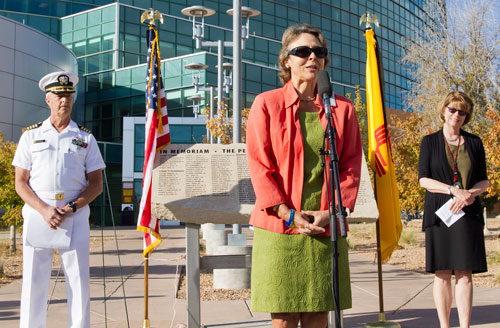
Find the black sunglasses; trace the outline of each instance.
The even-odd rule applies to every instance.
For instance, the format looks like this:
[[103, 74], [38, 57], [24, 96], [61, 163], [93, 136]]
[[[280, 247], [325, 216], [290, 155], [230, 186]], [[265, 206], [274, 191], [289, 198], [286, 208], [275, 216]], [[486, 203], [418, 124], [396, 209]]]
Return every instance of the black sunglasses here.
[[328, 54], [328, 49], [325, 47], [315, 47], [311, 48], [306, 46], [300, 46], [295, 48], [294, 48], [289, 51], [289, 55], [293, 55], [302, 58], [308, 58], [311, 54], [313, 51], [316, 56], [317, 57], [321, 59], [326, 57]]
[[465, 111], [457, 109], [451, 107], [447, 107], [448, 111], [452, 114], [453, 114], [458, 111], [460, 116], [466, 116], [468, 113]]

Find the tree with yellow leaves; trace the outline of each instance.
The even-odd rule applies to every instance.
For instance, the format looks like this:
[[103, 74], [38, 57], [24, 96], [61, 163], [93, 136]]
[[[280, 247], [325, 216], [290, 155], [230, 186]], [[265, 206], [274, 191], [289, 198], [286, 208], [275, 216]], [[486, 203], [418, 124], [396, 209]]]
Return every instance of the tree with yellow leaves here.
[[[15, 191], [15, 168], [11, 165], [17, 146], [17, 144], [13, 142], [5, 140], [2, 132], [0, 130], [0, 208], [6, 210], [1, 219], [0, 224], [3, 227], [14, 227], [14, 228], [22, 226], [23, 221], [21, 213], [22, 207], [25, 204]], [[15, 233], [12, 241], [11, 239], [11, 250], [15, 251]]]
[[[223, 103], [221, 107], [217, 110], [217, 114], [211, 118], [209, 114], [211, 110], [211, 107], [206, 107], [203, 111], [207, 118], [206, 123], [207, 130], [210, 131], [211, 135], [217, 138], [220, 138], [222, 144], [231, 144], [233, 141], [233, 117], [228, 115], [227, 105]], [[242, 110], [241, 115], [241, 120], [242, 124], [241, 129], [241, 142], [245, 144], [246, 132], [246, 127], [249, 113], [250, 109], [247, 108]]]
[[[408, 65], [411, 79], [409, 91], [406, 95], [406, 104], [408, 109], [418, 114], [418, 121], [400, 125], [402, 138], [408, 143], [412, 139], [419, 140], [426, 133], [440, 129], [442, 125], [437, 112], [439, 102], [450, 90], [462, 90], [474, 101], [474, 115], [464, 129], [477, 135], [483, 140], [490, 183], [484, 198], [487, 205], [498, 200], [500, 193], [500, 159], [499, 125], [500, 101], [500, 24], [498, 16], [499, 3], [491, 0], [450, 0], [443, 6], [441, 1], [432, 0], [425, 3], [425, 11], [432, 19], [419, 30], [414, 37], [405, 41], [404, 45], [406, 53], [402, 61]], [[399, 140], [394, 142], [395, 148], [395, 156], [403, 156], [402, 151], [409, 155], [414, 151], [407, 148], [399, 148]], [[410, 176], [411, 172], [400, 172], [397, 179], [404, 179]], [[412, 178], [413, 183], [419, 183]]]
[[488, 130], [483, 135], [482, 140], [485, 148], [488, 174], [489, 183], [485, 197], [487, 202], [496, 202], [500, 197], [500, 113], [498, 109], [489, 109], [486, 113], [486, 115], [492, 122]]

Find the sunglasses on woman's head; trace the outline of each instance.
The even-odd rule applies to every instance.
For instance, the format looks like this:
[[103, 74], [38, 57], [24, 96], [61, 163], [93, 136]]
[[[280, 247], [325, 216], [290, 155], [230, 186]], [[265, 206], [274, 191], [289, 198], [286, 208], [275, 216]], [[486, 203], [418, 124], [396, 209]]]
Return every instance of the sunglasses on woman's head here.
[[289, 55], [293, 55], [302, 58], [308, 58], [311, 54], [313, 51], [317, 58], [325, 58], [328, 54], [328, 49], [325, 47], [315, 47], [311, 48], [306, 46], [300, 46], [295, 48], [294, 48], [289, 51]]
[[468, 113], [465, 111], [457, 109], [451, 107], [447, 107], [448, 111], [452, 114], [453, 114], [458, 111], [460, 116], [466, 116]]

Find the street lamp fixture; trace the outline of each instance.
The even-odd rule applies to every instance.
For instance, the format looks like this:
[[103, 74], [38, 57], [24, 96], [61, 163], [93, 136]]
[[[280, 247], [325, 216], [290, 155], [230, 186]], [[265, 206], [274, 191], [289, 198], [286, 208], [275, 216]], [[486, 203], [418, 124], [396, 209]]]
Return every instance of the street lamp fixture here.
[[[223, 63], [222, 68], [223, 66], [223, 86], [225, 93], [229, 94], [230, 92], [230, 88], [232, 85], [232, 75], [233, 65], [230, 63], [226, 63]], [[218, 65], [216, 65], [217, 70], [218, 69]]]
[[195, 116], [196, 119], [200, 113], [201, 115], [200, 105], [201, 101], [205, 99], [203, 96], [199, 95], [195, 95], [193, 96], [187, 98], [187, 99], [193, 102], [193, 112]]
[[[196, 49], [201, 49], [202, 44], [201, 43], [204, 37], [204, 18], [212, 16], [217, 12], [210, 8], [204, 6], [200, 6], [196, 5], [182, 9], [181, 12], [184, 15], [193, 18], [193, 37], [196, 41]], [[201, 23], [196, 23], [196, 18], [201, 18]]]
[[208, 65], [200, 63], [191, 63], [186, 65], [185, 64], [184, 68], [193, 71], [192, 76], [192, 82], [195, 88], [195, 93], [199, 93], [200, 79], [201, 70], [206, 70], [208, 67]]
[[[241, 29], [242, 45], [242, 49], [244, 49], [244, 43], [249, 37], [249, 29], [250, 19], [248, 18], [258, 16], [262, 13], [261, 12], [245, 6], [241, 6], [241, 16], [242, 18], [246, 18], [246, 21], [244, 25], [243, 23]], [[234, 9], [230, 9], [225, 12], [232, 17], [234, 13]]]
[[[204, 37], [204, 21], [205, 17], [209, 17], [214, 15], [216, 11], [208, 7], [196, 5], [194, 6], [187, 7], [181, 10], [181, 13], [186, 16], [192, 18], [193, 22], [193, 37], [196, 41], [196, 49], [200, 50], [202, 46], [209, 46], [207, 47], [217, 46], [217, 42], [203, 41]], [[245, 24], [241, 26], [241, 37], [242, 35], [241, 49], [244, 49], [245, 42], [249, 37], [249, 31], [250, 17], [260, 16], [261, 12], [248, 7], [242, 6], [241, 9], [241, 14], [242, 18], [246, 18]], [[234, 9], [230, 9], [225, 12], [229, 15], [233, 16], [234, 12]], [[223, 46], [232, 46], [232, 42], [223, 42]], [[197, 18], [201, 18], [201, 22], [199, 24], [196, 20]]]

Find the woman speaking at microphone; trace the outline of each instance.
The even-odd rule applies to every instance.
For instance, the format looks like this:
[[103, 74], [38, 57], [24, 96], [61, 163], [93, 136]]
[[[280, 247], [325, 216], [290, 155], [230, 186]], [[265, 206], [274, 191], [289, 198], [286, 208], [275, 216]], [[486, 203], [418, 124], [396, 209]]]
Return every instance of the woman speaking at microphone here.
[[[324, 132], [327, 124], [323, 102], [318, 93], [317, 83], [319, 74], [329, 63], [327, 43], [320, 30], [308, 24], [298, 24], [287, 28], [282, 37], [282, 47], [279, 54], [280, 79], [284, 87], [259, 94], [252, 105], [247, 126], [246, 138], [249, 170], [256, 197], [256, 204], [249, 223], [255, 227], [252, 260], [252, 312], [271, 312], [272, 327], [296, 327], [300, 321], [302, 327], [325, 327], [328, 320], [328, 311], [334, 310], [331, 273], [332, 255], [326, 182], [319, 152], [323, 145]], [[332, 122], [336, 130], [336, 146], [339, 158], [338, 164], [343, 205], [353, 211], [360, 180], [362, 148], [358, 122], [352, 103], [344, 97], [335, 96], [336, 106], [332, 106]], [[351, 296], [347, 244], [344, 238], [338, 238], [341, 310], [351, 308]]]

